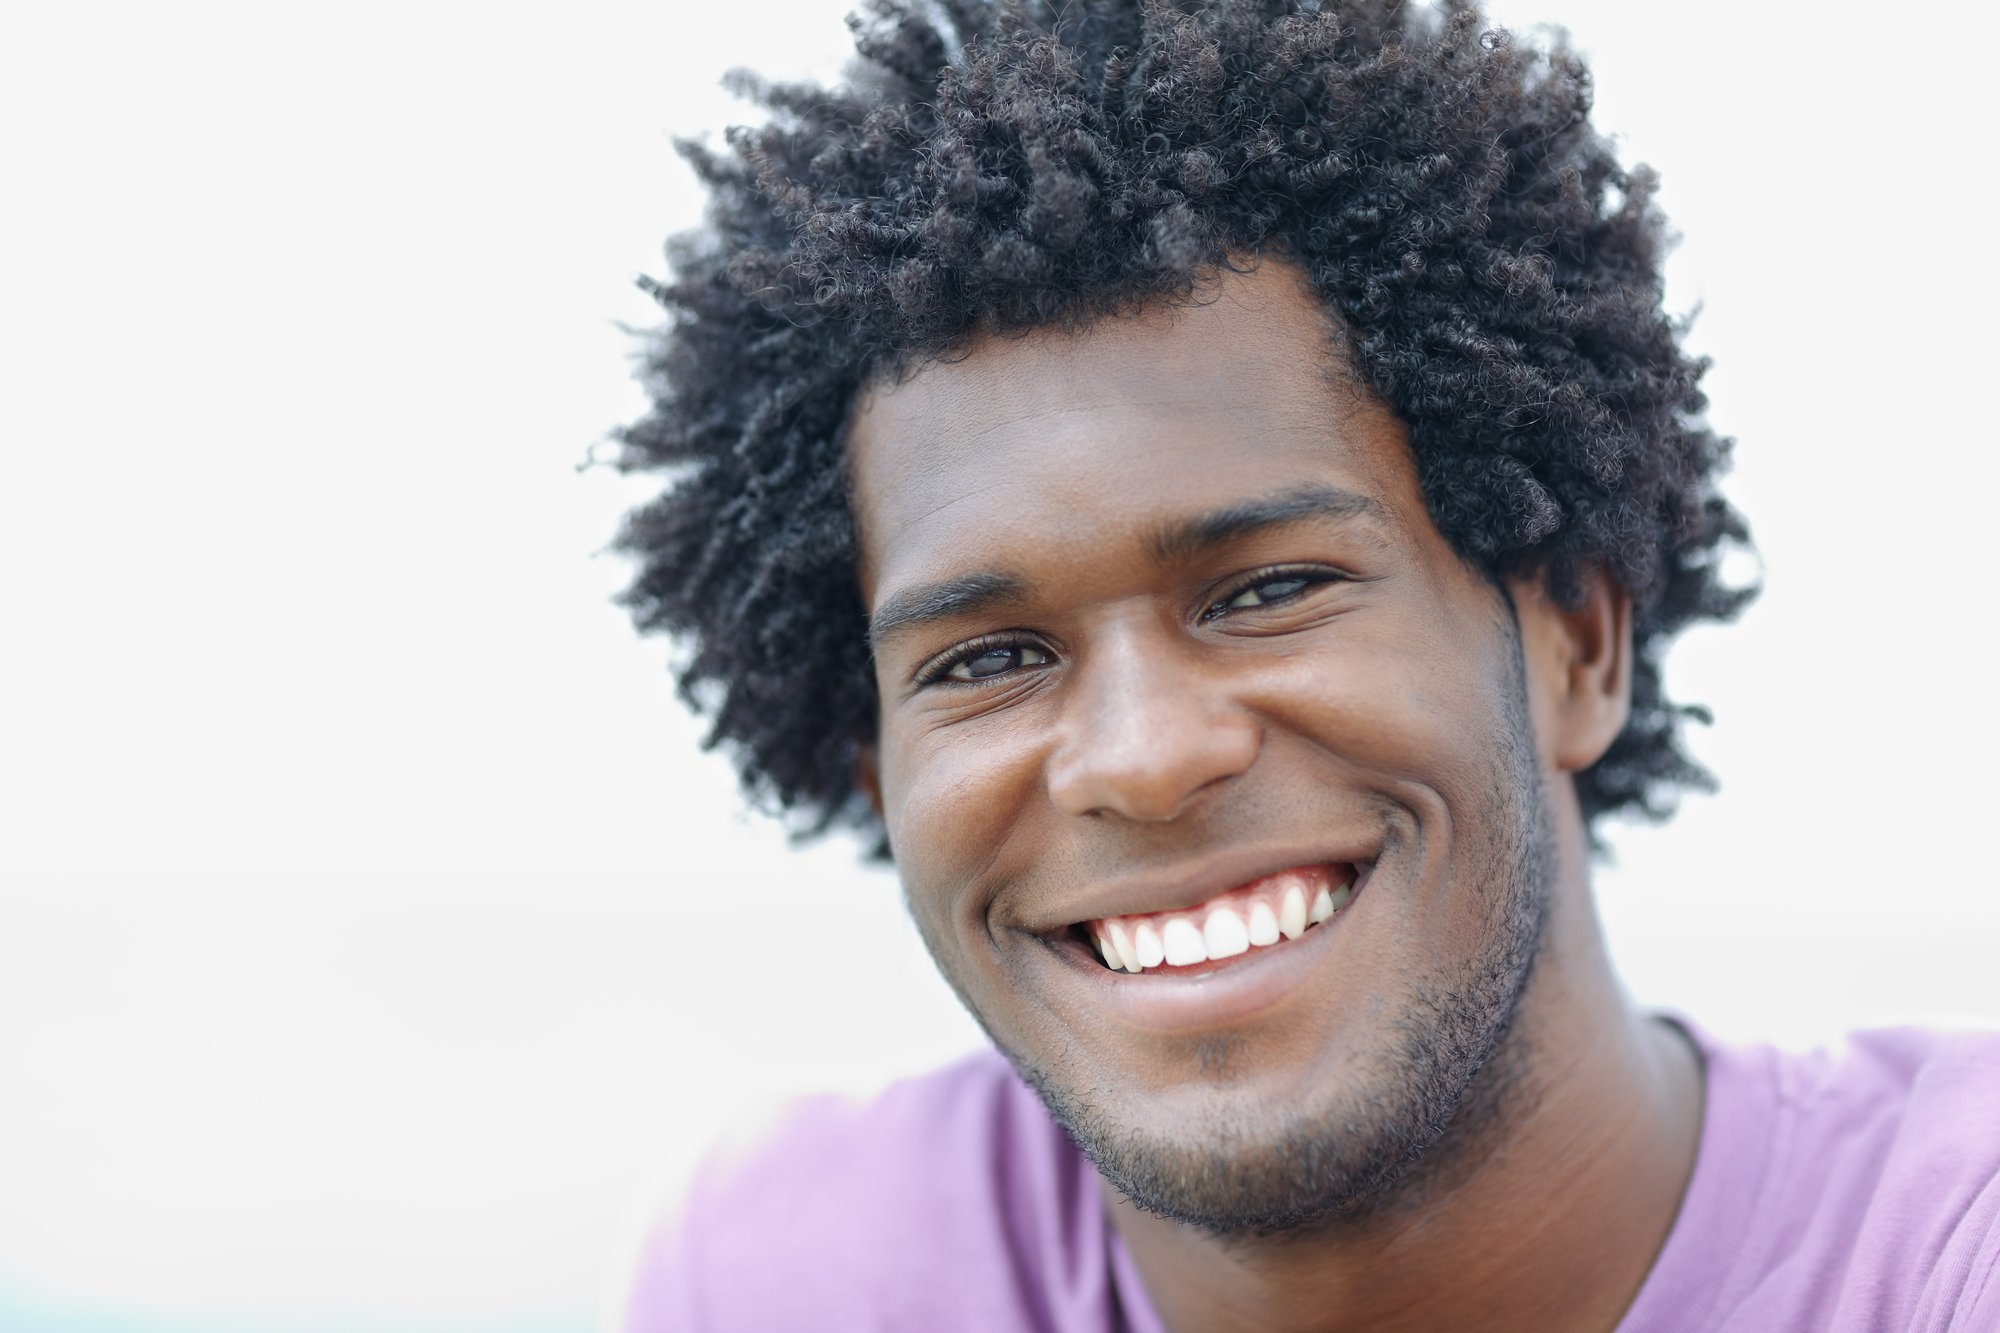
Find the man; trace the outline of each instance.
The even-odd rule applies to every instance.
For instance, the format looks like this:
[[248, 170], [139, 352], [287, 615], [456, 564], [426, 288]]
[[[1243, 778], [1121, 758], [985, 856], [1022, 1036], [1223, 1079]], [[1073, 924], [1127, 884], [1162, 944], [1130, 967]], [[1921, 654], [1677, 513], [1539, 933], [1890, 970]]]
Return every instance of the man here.
[[1702, 773], [1682, 753], [1660, 659], [1678, 630], [1737, 610], [1717, 557], [1747, 529], [1714, 488], [1725, 454], [1658, 294], [1662, 220], [1587, 121], [1588, 78], [1572, 56], [1519, 49], [1456, 5], [1437, 18], [1390, 3], [1009, 4], [940, 0], [939, 14], [885, 0], [858, 27], [862, 61], [850, 89], [762, 88], [775, 122], [692, 158], [715, 192], [710, 231], [680, 243], [652, 368], [657, 411], [627, 432], [628, 465], [666, 470], [672, 486], [628, 524], [638, 622], [687, 636], [683, 681], [756, 791], [820, 828], [855, 823], [879, 836], [937, 965], [1001, 1051], [894, 1089], [867, 1109], [807, 1108], [755, 1155], [711, 1168], [639, 1278], [634, 1329], [1176, 1330], [2000, 1328], [2000, 1053], [1986, 1040], [1878, 1033], [1836, 1060], [1723, 1048], [1690, 1024], [1634, 1012], [1610, 970], [1588, 889], [1595, 821], [1618, 810], [1657, 816]]

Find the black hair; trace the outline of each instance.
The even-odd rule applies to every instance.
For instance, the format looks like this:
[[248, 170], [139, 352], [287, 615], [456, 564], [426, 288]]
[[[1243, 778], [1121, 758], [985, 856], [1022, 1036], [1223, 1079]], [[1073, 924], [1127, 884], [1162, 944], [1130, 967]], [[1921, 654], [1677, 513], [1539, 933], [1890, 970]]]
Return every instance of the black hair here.
[[1251, 255], [1277, 254], [1299, 265], [1341, 328], [1356, 375], [1405, 422], [1433, 521], [1461, 556], [1493, 577], [1537, 573], [1558, 601], [1573, 601], [1583, 569], [1601, 567], [1635, 600], [1631, 718], [1605, 757], [1575, 780], [1587, 820], [1618, 810], [1661, 819], [1682, 789], [1713, 784], [1681, 748], [1681, 721], [1706, 714], [1664, 696], [1660, 663], [1671, 638], [1695, 621], [1729, 619], [1755, 590], [1725, 585], [1719, 559], [1748, 529], [1715, 488], [1730, 445], [1704, 424], [1703, 362], [1682, 352], [1683, 325], [1661, 309], [1665, 229], [1646, 168], [1625, 169], [1589, 122], [1590, 75], [1559, 38], [1537, 51], [1485, 26], [1470, 0], [1429, 9], [1392, 0], [873, 0], [851, 20], [859, 58], [838, 88], [731, 78], [771, 113], [764, 125], [729, 130], [726, 151], [679, 145], [712, 194], [707, 226], [669, 243], [670, 279], [644, 283], [668, 313], [642, 354], [652, 411], [619, 433], [621, 468], [664, 473], [666, 491], [628, 516], [617, 543], [639, 563], [625, 601], [640, 628], [681, 636], [681, 693], [713, 718], [708, 743], [729, 749], [752, 796], [790, 813], [801, 831], [878, 823], [857, 789], [856, 753], [875, 737], [877, 703], [858, 579], [841, 432], [857, 391], [961, 348], [971, 334], [1077, 326], [1149, 303], [1188, 300], [1202, 276]]

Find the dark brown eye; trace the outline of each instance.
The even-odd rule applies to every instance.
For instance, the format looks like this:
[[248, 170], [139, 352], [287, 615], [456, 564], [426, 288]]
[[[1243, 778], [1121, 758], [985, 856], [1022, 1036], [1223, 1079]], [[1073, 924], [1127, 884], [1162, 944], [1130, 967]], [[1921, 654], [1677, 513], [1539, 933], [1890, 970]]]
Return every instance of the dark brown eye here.
[[978, 681], [997, 676], [1018, 668], [1045, 665], [1049, 662], [1048, 654], [1041, 649], [1027, 645], [1004, 645], [990, 648], [956, 662], [944, 673], [946, 678], [961, 681]]

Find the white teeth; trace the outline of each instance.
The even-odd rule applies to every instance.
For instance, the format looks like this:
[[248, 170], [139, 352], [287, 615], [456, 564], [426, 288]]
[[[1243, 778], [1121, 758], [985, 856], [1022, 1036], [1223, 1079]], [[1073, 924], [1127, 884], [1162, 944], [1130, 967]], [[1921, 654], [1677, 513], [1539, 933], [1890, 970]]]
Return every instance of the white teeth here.
[[1274, 944], [1281, 938], [1280, 925], [1269, 904], [1260, 899], [1253, 903], [1250, 909], [1247, 926], [1247, 936], [1249, 944], [1262, 947]]
[[1136, 960], [1143, 969], [1158, 966], [1165, 958], [1165, 947], [1160, 935], [1151, 922], [1141, 922], [1134, 930], [1133, 947]]
[[1110, 969], [1136, 973], [1163, 965], [1186, 966], [1213, 959], [1225, 959], [1301, 936], [1309, 927], [1322, 923], [1347, 906], [1355, 893], [1352, 882], [1336, 888], [1322, 884], [1307, 898], [1308, 876], [1294, 872], [1279, 880], [1286, 885], [1275, 908], [1267, 896], [1254, 896], [1245, 910], [1234, 904], [1212, 906], [1201, 919], [1186, 914], [1146, 919], [1103, 919], [1088, 928], [1097, 952]]
[[1231, 957], [1247, 952], [1250, 946], [1250, 941], [1244, 921], [1235, 911], [1225, 907], [1219, 907], [1210, 912], [1204, 924], [1203, 936], [1206, 958], [1213, 959]]
[[1282, 900], [1278, 916], [1279, 928], [1286, 939], [1297, 939], [1308, 926], [1307, 907], [1302, 887], [1294, 882], [1287, 889]]
[[1183, 917], [1174, 917], [1165, 922], [1162, 934], [1165, 960], [1169, 965], [1182, 966], [1205, 961], [1207, 957], [1203, 936], [1190, 920]]
[[1121, 967], [1126, 971], [1135, 973], [1141, 970], [1130, 940], [1120, 923], [1113, 921], [1108, 926], [1109, 939], [1114, 951], [1114, 956], [1110, 961], [1114, 967]]

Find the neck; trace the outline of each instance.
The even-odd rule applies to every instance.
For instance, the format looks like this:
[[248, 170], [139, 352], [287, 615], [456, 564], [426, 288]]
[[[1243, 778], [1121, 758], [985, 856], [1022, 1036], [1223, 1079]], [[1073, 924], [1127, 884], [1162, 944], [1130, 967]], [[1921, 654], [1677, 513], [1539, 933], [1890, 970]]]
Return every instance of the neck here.
[[1544, 944], [1506, 1044], [1467, 1094], [1499, 1099], [1500, 1115], [1461, 1117], [1487, 1127], [1477, 1143], [1446, 1138], [1410, 1181], [1400, 1207], [1298, 1237], [1219, 1237], [1143, 1213], [1107, 1192], [1108, 1206], [1156, 1308], [1172, 1333], [1226, 1333], [1280, 1327], [1304, 1333], [1474, 1327], [1490, 1330], [1612, 1330], [1634, 1297], [1671, 1229], [1699, 1144], [1702, 1093], [1699, 1058], [1679, 1032], [1636, 1013], [1612, 972], [1578, 849], [1560, 869]]

